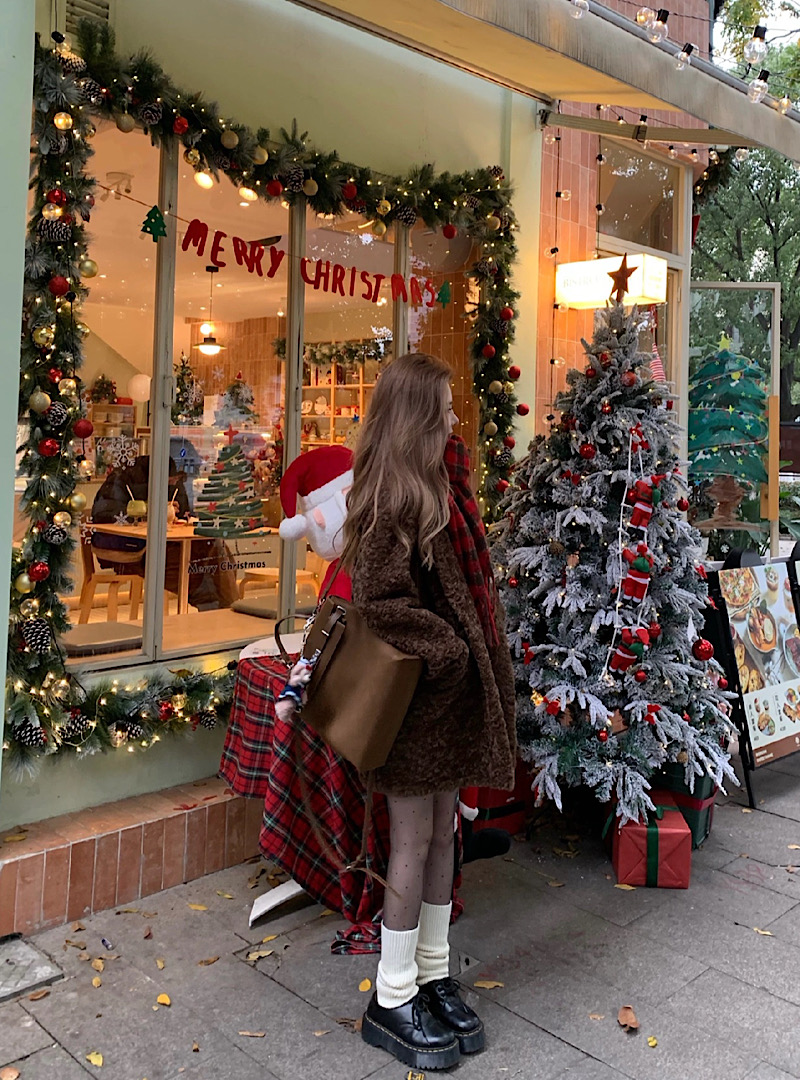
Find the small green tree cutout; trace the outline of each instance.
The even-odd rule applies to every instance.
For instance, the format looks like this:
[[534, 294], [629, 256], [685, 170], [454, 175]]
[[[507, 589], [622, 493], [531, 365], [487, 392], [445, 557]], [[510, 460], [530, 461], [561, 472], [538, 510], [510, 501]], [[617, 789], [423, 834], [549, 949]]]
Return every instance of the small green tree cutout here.
[[167, 233], [165, 220], [163, 215], [158, 206], [154, 205], [149, 211], [142, 225], [142, 232], [151, 235], [154, 243], [161, 237], [166, 237]]

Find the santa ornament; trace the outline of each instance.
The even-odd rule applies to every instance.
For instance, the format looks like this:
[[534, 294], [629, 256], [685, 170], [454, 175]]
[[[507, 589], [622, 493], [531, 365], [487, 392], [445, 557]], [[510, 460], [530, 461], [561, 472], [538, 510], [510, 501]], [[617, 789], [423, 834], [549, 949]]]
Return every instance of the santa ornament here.
[[609, 663], [609, 669], [616, 674], [625, 674], [632, 665], [641, 661], [650, 639], [647, 631], [642, 628], [635, 629], [625, 628], [621, 631], [621, 642], [616, 648]]
[[635, 551], [626, 547], [621, 554], [628, 564], [629, 568], [625, 577], [622, 582], [622, 597], [635, 603], [641, 603], [644, 599], [648, 589], [654, 561], [645, 543], [640, 542]]
[[653, 510], [661, 501], [661, 494], [659, 483], [661, 477], [652, 476], [648, 479], [642, 479], [635, 482], [628, 494], [628, 500], [634, 504], [630, 525], [639, 529], [646, 530], [650, 522]]

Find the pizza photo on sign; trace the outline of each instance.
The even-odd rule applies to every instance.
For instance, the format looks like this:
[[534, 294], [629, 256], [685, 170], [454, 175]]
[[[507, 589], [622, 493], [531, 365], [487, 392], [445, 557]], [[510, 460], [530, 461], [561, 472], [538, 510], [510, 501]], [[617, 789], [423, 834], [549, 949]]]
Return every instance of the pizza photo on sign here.
[[755, 576], [750, 568], [735, 568], [720, 572], [720, 585], [723, 596], [730, 612], [742, 610], [750, 604], [759, 591]]

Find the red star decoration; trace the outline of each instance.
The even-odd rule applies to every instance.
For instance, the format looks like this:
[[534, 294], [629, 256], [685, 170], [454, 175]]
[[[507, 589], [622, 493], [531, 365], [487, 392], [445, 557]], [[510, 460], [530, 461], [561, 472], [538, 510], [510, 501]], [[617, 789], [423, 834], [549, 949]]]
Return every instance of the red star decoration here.
[[231, 423], [229, 423], [229, 427], [224, 433], [228, 440], [228, 445], [232, 445], [233, 439], [240, 432], [233, 428]]
[[617, 302], [622, 303], [626, 292], [627, 292], [628, 280], [633, 273], [635, 268], [629, 268], [627, 262], [627, 254], [624, 254], [620, 266], [616, 271], [607, 273], [612, 280], [613, 286], [610, 294]]
[[248, 518], [248, 525], [250, 529], [255, 529], [258, 524], [258, 520], [254, 518]]
[[239, 491], [245, 491], [247, 487], [247, 483], [244, 481], [239, 481], [238, 486]]
[[210, 513], [214, 513], [217, 509], [217, 505], [216, 501], [212, 502], [209, 502], [208, 507], [208, 509]]
[[224, 463], [220, 462], [216, 463], [215, 468], [216, 472], [221, 473], [224, 469]]

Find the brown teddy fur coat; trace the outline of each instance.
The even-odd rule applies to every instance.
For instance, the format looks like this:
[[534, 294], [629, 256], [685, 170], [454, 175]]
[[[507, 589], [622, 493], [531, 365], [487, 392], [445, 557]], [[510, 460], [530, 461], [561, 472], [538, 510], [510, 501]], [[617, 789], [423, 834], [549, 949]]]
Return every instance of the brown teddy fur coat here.
[[410, 707], [386, 764], [376, 771], [376, 791], [402, 796], [419, 796], [477, 785], [509, 790], [513, 788], [516, 751], [514, 676], [499, 603], [496, 611], [498, 644], [488, 648], [473, 601], [446, 530], [433, 539], [434, 566], [429, 570], [421, 566], [419, 558], [409, 556], [393, 532], [380, 518], [373, 531], [360, 542], [352, 574], [354, 603], [372, 632], [402, 651], [422, 658], [426, 666]]

